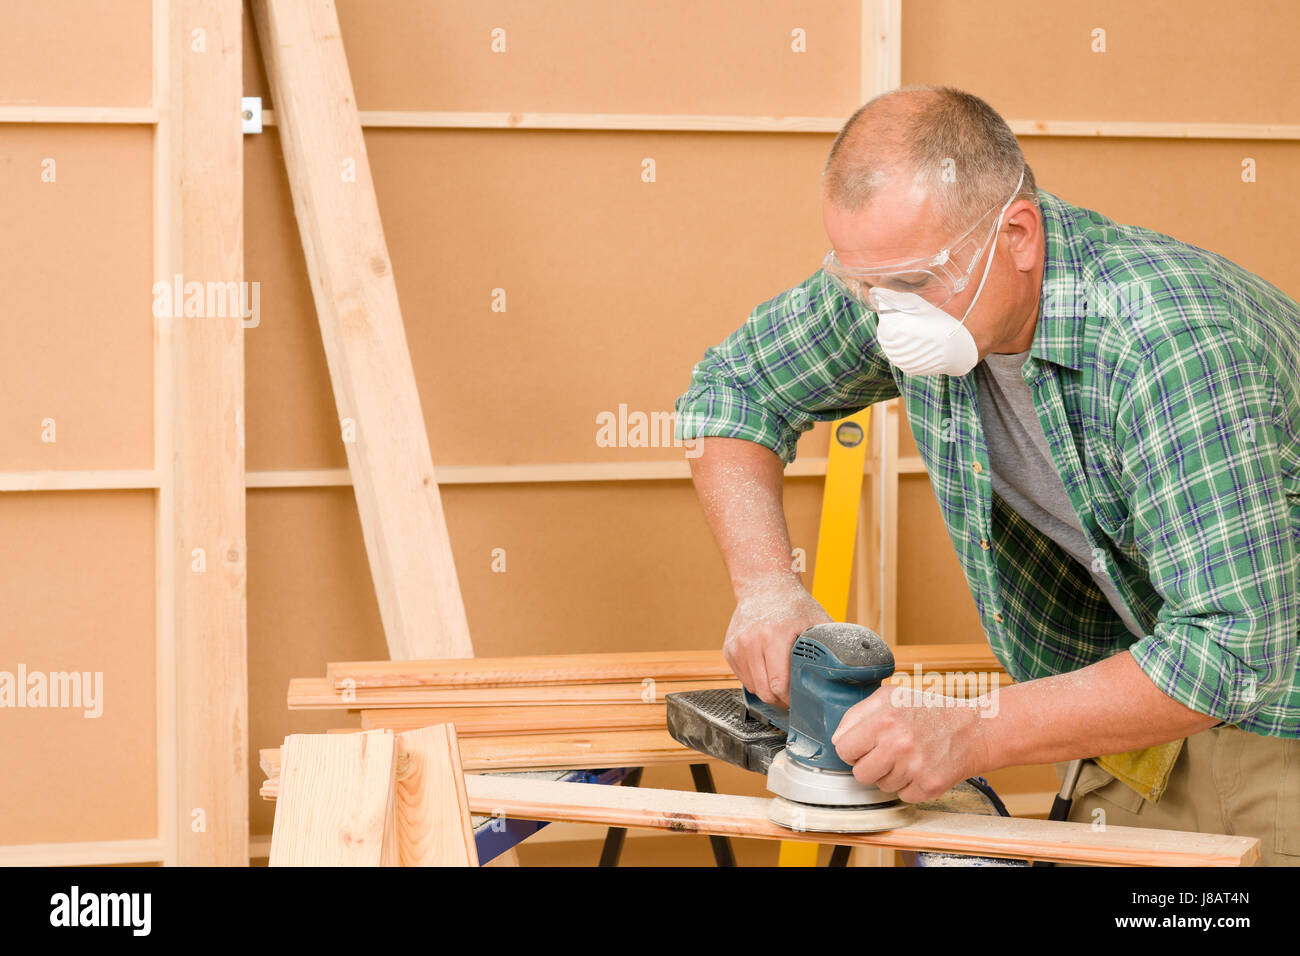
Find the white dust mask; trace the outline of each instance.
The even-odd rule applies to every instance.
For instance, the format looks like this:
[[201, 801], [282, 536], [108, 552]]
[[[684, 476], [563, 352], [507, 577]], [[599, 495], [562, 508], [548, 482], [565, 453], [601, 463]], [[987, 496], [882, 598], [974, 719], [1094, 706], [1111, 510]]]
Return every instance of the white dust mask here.
[[890, 362], [906, 373], [918, 375], [963, 375], [970, 371], [979, 360], [977, 344], [962, 322], [913, 293], [904, 293], [875, 286], [869, 293], [870, 305], [879, 315], [877, 339]]
[[[867, 294], [869, 305], [878, 315], [877, 339], [890, 362], [908, 374], [963, 376], [980, 361], [976, 341], [964, 324], [982, 292], [996, 249], [990, 251], [976, 294], [960, 321], [915, 293], [901, 292], [878, 286], [872, 287]], [[994, 245], [1001, 226], [1001, 218], [1019, 191], [1020, 183], [999, 213], [992, 241]]]

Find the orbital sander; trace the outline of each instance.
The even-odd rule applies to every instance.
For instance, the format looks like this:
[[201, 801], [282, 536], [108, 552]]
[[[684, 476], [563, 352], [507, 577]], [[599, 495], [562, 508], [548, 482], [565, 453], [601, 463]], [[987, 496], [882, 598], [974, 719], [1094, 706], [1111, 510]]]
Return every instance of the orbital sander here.
[[767, 789], [776, 795], [769, 807], [769, 820], [796, 831], [843, 832], [872, 832], [904, 825], [914, 818], [914, 809], [894, 794], [857, 781], [850, 765], [840, 759], [830, 741], [846, 711], [875, 691], [896, 670], [893, 654], [883, 639], [869, 629], [854, 624], [828, 623], [807, 628], [795, 641], [791, 651], [789, 710], [765, 703], [746, 688], [689, 691], [666, 695], [667, 727], [673, 738], [691, 749], [767, 776]]

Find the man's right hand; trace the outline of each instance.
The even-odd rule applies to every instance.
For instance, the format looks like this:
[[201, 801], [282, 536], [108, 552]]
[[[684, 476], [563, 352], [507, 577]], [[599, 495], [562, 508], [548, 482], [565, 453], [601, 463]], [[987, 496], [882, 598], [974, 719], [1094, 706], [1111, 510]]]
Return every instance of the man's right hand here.
[[785, 576], [765, 582], [757, 583], [740, 592], [723, 647], [724, 658], [747, 688], [767, 703], [788, 706], [790, 657], [791, 649], [799, 634], [813, 625], [830, 622], [831, 618], [794, 576]]

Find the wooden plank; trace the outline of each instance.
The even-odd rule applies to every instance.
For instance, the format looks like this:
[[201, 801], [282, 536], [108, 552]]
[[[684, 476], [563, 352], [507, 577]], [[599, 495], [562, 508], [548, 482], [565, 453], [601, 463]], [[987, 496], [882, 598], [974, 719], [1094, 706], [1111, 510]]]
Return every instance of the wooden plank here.
[[683, 681], [619, 683], [488, 688], [470, 687], [443, 689], [417, 688], [361, 688], [354, 692], [336, 690], [328, 678], [295, 678], [290, 681], [287, 704], [290, 710], [407, 708], [424, 706], [543, 705], [621, 704], [660, 701], [669, 693], [688, 690], [739, 687], [739, 681]]
[[0, 492], [71, 490], [143, 490], [159, 488], [159, 473], [154, 470], [124, 470], [59, 471], [53, 470], [18, 472], [0, 472]]
[[[846, 117], [798, 116], [773, 117], [717, 115], [385, 110], [363, 110], [358, 113], [363, 128], [627, 130], [632, 131], [838, 133]], [[1300, 124], [1222, 123], [1027, 119], [1008, 119], [1008, 124], [1017, 136], [1220, 139], [1237, 140], [1300, 140]], [[863, 102], [880, 91], [899, 86], [898, 33], [877, 32], [867, 22], [862, 42], [874, 45], [882, 55], [864, 61]], [[114, 110], [104, 122], [148, 122], [121, 108], [96, 108]], [[22, 111], [36, 108], [0, 107], [0, 121], [4, 121], [4, 110], [14, 110], [15, 121], [24, 121]], [[279, 121], [276, 110], [264, 110], [263, 125], [276, 125]], [[882, 5], [898, 9], [898, 0], [885, 0]], [[119, 110], [127, 119], [112, 118]], [[73, 108], [80, 114], [91, 108]]]
[[150, 863], [163, 862], [165, 854], [163, 840], [156, 838], [145, 839], [9, 845], [0, 846], [0, 867], [33, 866], [83, 866]]
[[[626, 652], [577, 655], [549, 655], [491, 658], [412, 661], [331, 662], [327, 666], [327, 677], [336, 689], [426, 688], [534, 686], [641, 682], [648, 679], [656, 681], [707, 681], [735, 679], [719, 650]], [[923, 671], [1003, 671], [988, 645], [971, 643], [899, 647], [895, 651], [898, 670], [907, 673], [919, 666]]]
[[460, 739], [508, 734], [520, 735], [593, 732], [615, 730], [660, 729], [666, 726], [665, 706], [661, 703], [628, 704], [535, 706], [443, 707], [363, 710], [361, 714], [362, 729], [385, 729], [401, 732], [441, 723], [453, 724]]
[[[159, 318], [158, 348], [168, 353], [156, 398], [160, 430], [160, 509], [167, 509], [169, 520], [160, 523], [160, 560], [170, 563], [158, 596], [165, 615], [170, 615], [174, 656], [160, 659], [160, 680], [174, 680], [175, 791], [163, 796], [177, 811], [171, 815], [177, 862], [183, 865], [245, 865], [248, 858], [246, 599], [243, 415], [243, 318], [238, 306], [198, 318]], [[158, 241], [159, 282], [181, 274], [185, 280], [238, 286], [243, 277], [243, 137], [238, 107], [242, 88], [240, 0], [183, 0], [170, 7], [168, 90], [158, 136], [168, 154], [158, 186], [169, 194], [163, 208], [169, 218]], [[206, 53], [192, 52], [194, 29], [205, 30]]]
[[350, 422], [344, 442], [384, 628], [392, 659], [472, 656], [472, 648], [393, 275], [333, 0], [254, 0], [252, 5], [272, 96], [278, 110], [279, 131], [340, 421]]
[[[439, 467], [436, 476], [439, 485], [672, 480], [690, 480], [689, 465], [684, 460], [666, 461], [584, 462], [509, 465], [468, 465]], [[248, 472], [245, 486], [252, 488], [340, 487], [353, 484], [348, 469], [291, 469]], [[825, 475], [826, 458], [799, 458], [785, 470], [786, 477], [812, 477]]]
[[[292, 710], [367, 710], [397, 708], [511, 706], [562, 706], [640, 704], [661, 701], [670, 693], [692, 690], [740, 687], [737, 680], [697, 681], [615, 682], [588, 684], [486, 687], [426, 688], [422, 687], [337, 689], [328, 678], [295, 678], [290, 681], [287, 706]], [[971, 685], [1008, 682], [1001, 669], [970, 664], [960, 669], [935, 667], [913, 661], [911, 653], [899, 653], [900, 662], [896, 677], [914, 680], [914, 667], [919, 666], [925, 683], [933, 675], [944, 674], [944, 685], [968, 697]], [[930, 650], [927, 646], [915, 645], [895, 649], [904, 652]]]
[[[172, 460], [172, 344], [171, 318], [156, 317], [153, 356], [154, 434], [154, 459], [158, 489], [155, 499], [155, 688], [158, 834], [163, 843], [163, 865], [178, 864], [178, 843], [176, 694], [175, 531], [174, 469], [162, 466]], [[174, 245], [174, 223], [173, 126], [171, 118], [173, 31], [170, 0], [152, 0], [152, 100], [158, 116], [153, 145], [153, 268], [155, 276], [169, 276], [178, 257]]]
[[0, 123], [81, 124], [106, 124], [151, 125], [158, 121], [159, 111], [154, 107], [136, 107], [92, 106], [88, 107], [66, 106], [13, 105], [0, 105]]
[[[815, 116], [748, 116], [717, 114], [648, 114], [598, 113], [382, 110], [363, 110], [358, 113], [363, 128], [455, 128], [666, 131], [705, 132], [794, 132], [835, 133], [843, 126], [844, 118]], [[264, 110], [263, 125], [276, 125], [280, 120], [276, 110]]]
[[330, 662], [327, 667], [327, 675], [336, 688], [422, 687], [443, 688], [462, 686], [497, 687], [501, 686], [611, 683], [651, 680], [724, 680], [735, 678], [719, 650], [628, 652], [439, 660], [401, 661]]
[[269, 861], [270, 866], [380, 866], [397, 864], [395, 801], [397, 746], [395, 734], [385, 731], [372, 731], [349, 735], [301, 734], [286, 736], [279, 779], [281, 794], [276, 806]]
[[[506, 771], [565, 769], [592, 769], [626, 766], [647, 766], [659, 764], [701, 762], [702, 755], [679, 744], [664, 730], [602, 732], [586, 734], [510, 735], [464, 738], [459, 741], [461, 766], [466, 774]], [[282, 757], [281, 748], [266, 748], [259, 753], [259, 763], [267, 778], [260, 791], [263, 798], [274, 799], [278, 793]], [[362, 731], [349, 728], [342, 728], [325, 735], [307, 735], [354, 738], [369, 733], [392, 733], [388, 731]]]
[[861, 11], [860, 98], [864, 103], [879, 94], [898, 87], [901, 82], [901, 0], [862, 0]]
[[1017, 136], [1051, 136], [1076, 137], [1208, 139], [1243, 140], [1300, 140], [1300, 124], [1189, 123], [1173, 122], [1082, 120], [1030, 120], [1008, 120], [1008, 125]]
[[466, 772], [535, 769], [586, 769], [698, 762], [703, 758], [701, 754], [683, 746], [672, 738], [665, 729], [653, 730], [613, 731], [581, 734], [531, 735], [508, 735], [465, 738], [461, 743], [462, 762]]
[[[873, 834], [799, 833], [799, 840], [840, 845], [943, 851], [1023, 859], [1133, 866], [1239, 866], [1252, 864], [1259, 856], [1259, 841], [1254, 838], [1111, 826], [1099, 831], [1086, 824], [918, 810], [918, 821], [908, 826]], [[508, 817], [780, 840], [789, 838], [792, 831], [766, 820], [768, 798], [637, 788], [626, 788], [482, 775], [466, 779], [471, 812], [503, 814]]]
[[396, 804], [398, 857], [400, 866], [478, 866], [478, 861], [455, 728], [449, 724], [439, 724], [399, 734], [396, 782]]
[[263, 748], [259, 750], [259, 767], [266, 778], [278, 778], [283, 755], [281, 746], [272, 748]]
[[972, 671], [1005, 674], [1005, 670], [987, 643], [960, 642], [944, 644], [901, 646], [892, 648], [896, 662], [896, 673], [911, 671], [918, 666], [924, 672], [939, 672]]
[[[931, 850], [1022, 859], [1132, 866], [1248, 866], [1259, 858], [1259, 842], [1256, 838], [1110, 826], [1100, 832], [1085, 824], [919, 810], [915, 824], [875, 834], [799, 833], [800, 841], [903, 850]], [[768, 798], [543, 781], [489, 774], [474, 774], [464, 779], [472, 813], [497, 813], [517, 818], [778, 840], [788, 840], [793, 832], [766, 820]], [[273, 778], [263, 785], [263, 795], [275, 800], [279, 781]], [[268, 756], [263, 762], [274, 766], [274, 757]]]

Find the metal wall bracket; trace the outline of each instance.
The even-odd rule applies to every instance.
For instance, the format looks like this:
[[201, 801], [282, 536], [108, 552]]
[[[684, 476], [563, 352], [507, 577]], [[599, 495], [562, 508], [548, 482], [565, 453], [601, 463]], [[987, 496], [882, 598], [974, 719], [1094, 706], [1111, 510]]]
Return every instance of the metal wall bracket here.
[[261, 133], [263, 130], [262, 97], [242, 97], [241, 102], [242, 132], [246, 134], [251, 133]]

